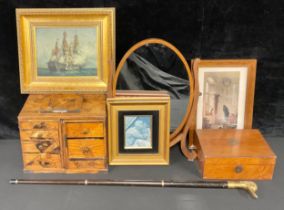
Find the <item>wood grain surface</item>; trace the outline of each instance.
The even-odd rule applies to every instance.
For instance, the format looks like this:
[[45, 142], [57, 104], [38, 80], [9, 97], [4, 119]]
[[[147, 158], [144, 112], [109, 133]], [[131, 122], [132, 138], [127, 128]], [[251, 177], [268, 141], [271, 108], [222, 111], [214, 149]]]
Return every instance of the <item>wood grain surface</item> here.
[[100, 123], [87, 123], [81, 122], [83, 123], [67, 123], [65, 129], [66, 127], [66, 137], [68, 138], [72, 138], [89, 137], [104, 137], [104, 128], [103, 123], [99, 122]]
[[70, 94], [64, 95], [60, 94], [58, 95], [30, 95], [18, 117], [22, 149], [22, 153], [24, 164], [24, 170], [36, 173], [94, 173], [107, 170], [106, 157], [107, 156], [106, 147], [105, 123], [106, 119], [106, 95], [78, 95]]
[[68, 146], [68, 157], [69, 159], [76, 158], [84, 159], [85, 158], [104, 158], [106, 155], [105, 140], [99, 139], [82, 139], [76, 140], [78, 139], [74, 140], [68, 140], [67, 144]]
[[201, 174], [204, 179], [239, 179], [243, 180], [248, 179], [254, 179], [259, 180], [272, 179], [275, 165], [276, 163], [276, 156], [261, 134], [257, 129], [247, 129], [243, 130], [227, 129], [220, 129], [214, 130], [212, 129], [196, 130], [196, 140], [195, 145], [197, 146], [198, 156], [198, 163]]

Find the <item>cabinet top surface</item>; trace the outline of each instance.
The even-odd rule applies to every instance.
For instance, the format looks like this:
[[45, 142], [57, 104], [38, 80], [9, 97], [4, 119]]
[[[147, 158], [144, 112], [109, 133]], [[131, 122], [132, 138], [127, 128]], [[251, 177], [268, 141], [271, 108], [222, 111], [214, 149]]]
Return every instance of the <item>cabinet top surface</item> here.
[[275, 158], [275, 155], [261, 134], [259, 130], [255, 129], [235, 130], [237, 129], [218, 129], [214, 130], [208, 129], [198, 130], [197, 129], [196, 133], [201, 149], [205, 157], [211, 158], [218, 157], [240, 157], [271, 158]]
[[78, 117], [82, 116], [97, 117], [106, 117], [106, 95], [76, 94], [60, 94], [52, 95], [30, 95], [24, 105], [19, 115], [19, 119], [26, 117], [48, 117], [52, 118], [65, 117]]

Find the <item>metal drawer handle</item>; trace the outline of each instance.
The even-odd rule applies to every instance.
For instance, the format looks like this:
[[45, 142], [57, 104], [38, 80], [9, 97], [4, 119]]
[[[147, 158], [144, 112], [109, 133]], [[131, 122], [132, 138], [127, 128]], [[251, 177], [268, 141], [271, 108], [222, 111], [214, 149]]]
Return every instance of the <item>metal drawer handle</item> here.
[[92, 151], [89, 147], [85, 146], [80, 148], [82, 152], [85, 156], [91, 156], [92, 155]]
[[239, 165], [235, 167], [235, 173], [240, 173], [244, 170], [243, 169], [242, 165]]
[[85, 135], [89, 134], [90, 131], [86, 129], [87, 130], [84, 130], [80, 133]]

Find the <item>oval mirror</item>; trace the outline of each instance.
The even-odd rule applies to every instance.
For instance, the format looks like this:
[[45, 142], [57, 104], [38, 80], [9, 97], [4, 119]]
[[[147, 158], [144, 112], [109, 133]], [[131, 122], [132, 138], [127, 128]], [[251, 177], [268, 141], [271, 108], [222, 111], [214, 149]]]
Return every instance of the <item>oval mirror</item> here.
[[171, 147], [174, 139], [182, 130], [188, 118], [193, 98], [193, 91], [192, 89], [193, 85], [192, 78], [189, 66], [184, 57], [177, 48], [168, 42], [160, 39], [146, 39], [136, 44], [128, 50], [120, 62], [114, 77], [113, 88], [113, 94], [116, 95], [116, 90], [160, 90], [167, 91], [171, 98], [171, 119], [170, 123], [171, 135], [170, 137], [171, 141]]

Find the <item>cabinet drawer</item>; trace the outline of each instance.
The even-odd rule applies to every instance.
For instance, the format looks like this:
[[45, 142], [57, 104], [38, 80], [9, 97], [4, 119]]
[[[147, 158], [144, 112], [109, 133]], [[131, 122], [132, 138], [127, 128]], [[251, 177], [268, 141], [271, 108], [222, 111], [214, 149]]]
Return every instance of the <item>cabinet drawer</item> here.
[[54, 121], [22, 121], [18, 123], [21, 130], [30, 130], [34, 129], [51, 130], [58, 130], [58, 122]]
[[39, 140], [41, 141], [32, 141], [34, 142], [28, 141], [22, 141], [22, 151], [25, 153], [46, 153], [46, 152], [54, 154], [59, 154], [60, 152], [60, 148], [59, 144], [53, 141], [43, 140]]
[[105, 160], [73, 160], [71, 161], [72, 160], [68, 161], [68, 169], [75, 170], [84, 169], [88, 170], [101, 169], [106, 169], [106, 167]]
[[97, 122], [95, 123], [66, 123], [66, 137], [69, 138], [73, 138], [90, 137], [104, 137], [104, 127], [103, 122]]
[[203, 174], [203, 178], [206, 179], [238, 179], [242, 180], [243, 179], [256, 179], [254, 180], [263, 179], [271, 179], [272, 177], [273, 172], [274, 168], [274, 165], [270, 164], [271, 165], [244, 165], [240, 164], [232, 165], [206, 165], [205, 163]]
[[40, 140], [45, 140], [58, 141], [58, 132], [56, 131], [51, 131], [53, 130], [48, 131], [44, 131], [40, 130], [41, 131], [33, 130], [29, 130], [25, 131], [20, 131], [20, 136], [22, 141]]
[[75, 158], [80, 158], [84, 159], [89, 158], [104, 158], [105, 156], [106, 151], [105, 147], [105, 140], [99, 139], [77, 139], [75, 140], [67, 140], [68, 150], [68, 155], [69, 159]]
[[25, 154], [24, 152], [23, 156], [24, 166], [25, 170], [46, 170], [62, 168], [61, 167], [60, 155], [52, 154]]

